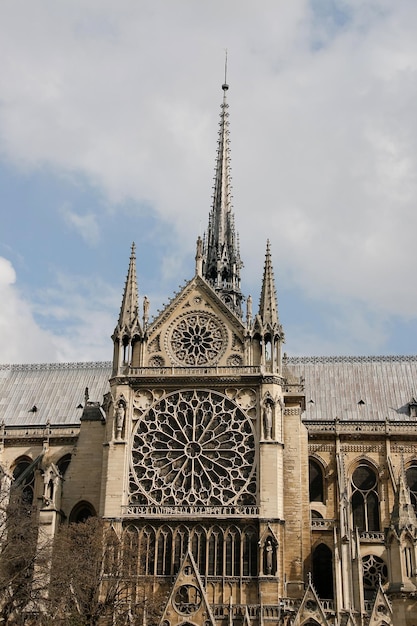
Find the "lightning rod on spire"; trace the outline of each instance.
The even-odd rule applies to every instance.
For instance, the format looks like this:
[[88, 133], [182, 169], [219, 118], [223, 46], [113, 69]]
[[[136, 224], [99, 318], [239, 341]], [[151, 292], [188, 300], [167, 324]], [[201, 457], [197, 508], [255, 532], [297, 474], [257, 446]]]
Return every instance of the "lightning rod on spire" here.
[[225, 69], [224, 82], [222, 86], [223, 91], [227, 91], [229, 87], [229, 86], [227, 83], [227, 49], [225, 49]]

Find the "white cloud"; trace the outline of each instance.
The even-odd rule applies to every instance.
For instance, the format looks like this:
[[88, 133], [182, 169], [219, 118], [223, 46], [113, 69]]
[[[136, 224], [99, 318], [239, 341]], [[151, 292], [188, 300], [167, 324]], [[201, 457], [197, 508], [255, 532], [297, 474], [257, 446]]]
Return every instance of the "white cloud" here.
[[80, 215], [73, 211], [68, 206], [64, 206], [61, 210], [66, 223], [76, 230], [83, 239], [90, 245], [97, 245], [100, 239], [100, 230], [96, 215], [89, 213], [91, 214]]
[[0, 312], [1, 358], [3, 363], [12, 362], [26, 362], [55, 361], [57, 357], [57, 352], [54, 346], [51, 333], [42, 330], [35, 321], [33, 315], [30, 304], [19, 291], [15, 283], [16, 279], [16, 273], [10, 261], [0, 256], [0, 299], [1, 303]]
[[57, 330], [52, 339], [57, 355], [56, 361], [88, 361], [109, 360], [112, 355], [112, 341], [110, 336], [116, 324], [121, 298], [121, 293], [115, 291], [103, 280], [99, 277], [86, 274], [82, 276], [70, 275], [57, 272], [50, 287], [39, 293], [33, 309], [41, 321], [49, 327], [57, 326]]
[[[42, 165], [85, 176], [104, 194], [110, 204], [129, 199], [147, 206], [173, 226], [172, 239], [177, 247], [161, 255], [162, 274], [176, 273], [185, 253], [193, 251], [201, 220], [207, 220], [215, 149], [214, 129], [219, 111], [224, 47], [229, 50], [231, 140], [235, 212], [245, 266], [246, 293], [259, 283], [265, 240], [270, 237], [275, 264], [281, 278], [314, 299], [339, 306], [338, 324], [343, 327], [345, 302], [354, 301], [359, 320], [352, 328], [352, 343], [366, 341], [370, 349], [385, 340], [384, 320], [391, 315], [417, 319], [417, 291], [409, 287], [414, 283], [417, 179], [417, 41], [415, 35], [417, 6], [414, 0], [348, 0], [344, 3], [265, 0], [255, 6], [237, 1], [133, 3], [123, 0], [24, 3], [18, 0], [0, 8], [0, 54], [3, 62], [0, 80], [0, 136], [2, 157], [21, 167], [36, 169]], [[66, 221], [92, 242], [98, 242], [99, 228], [93, 211], [65, 210]], [[361, 330], [361, 320], [369, 320], [370, 310], [379, 315], [375, 333]], [[90, 332], [81, 317], [93, 312], [80, 306], [79, 331], [88, 345]]]

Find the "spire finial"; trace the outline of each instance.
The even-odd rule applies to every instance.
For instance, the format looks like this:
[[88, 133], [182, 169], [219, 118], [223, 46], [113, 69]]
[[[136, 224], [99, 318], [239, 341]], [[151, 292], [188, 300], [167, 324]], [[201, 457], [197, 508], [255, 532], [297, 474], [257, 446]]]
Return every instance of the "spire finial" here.
[[227, 83], [227, 49], [225, 49], [225, 67], [224, 82], [222, 86], [223, 91], [227, 91], [229, 87], [229, 86]]

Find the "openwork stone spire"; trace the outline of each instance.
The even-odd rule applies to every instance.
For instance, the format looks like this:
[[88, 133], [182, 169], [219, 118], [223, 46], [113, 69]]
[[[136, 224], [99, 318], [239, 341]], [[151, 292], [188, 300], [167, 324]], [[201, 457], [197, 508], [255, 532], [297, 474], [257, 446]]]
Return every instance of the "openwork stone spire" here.
[[242, 295], [240, 289], [240, 270], [242, 266], [239, 250], [238, 239], [236, 234], [231, 204], [231, 191], [228, 107], [226, 99], [228, 85], [226, 81], [222, 86], [223, 92], [223, 101], [221, 105], [220, 124], [214, 186], [213, 204], [210, 212], [208, 230], [203, 243], [203, 277], [211, 284], [222, 299], [235, 313], [241, 317], [241, 307]]
[[264, 270], [261, 295], [260, 297], [259, 314], [263, 324], [267, 325], [271, 328], [277, 328], [279, 325], [278, 308], [277, 299], [274, 276], [271, 257], [270, 244], [268, 239], [266, 250]]
[[132, 246], [128, 272], [126, 280], [121, 308], [119, 316], [118, 324], [116, 328], [116, 332], [130, 334], [132, 331], [137, 329], [138, 319], [138, 293], [136, 267], [135, 245], [133, 242]]

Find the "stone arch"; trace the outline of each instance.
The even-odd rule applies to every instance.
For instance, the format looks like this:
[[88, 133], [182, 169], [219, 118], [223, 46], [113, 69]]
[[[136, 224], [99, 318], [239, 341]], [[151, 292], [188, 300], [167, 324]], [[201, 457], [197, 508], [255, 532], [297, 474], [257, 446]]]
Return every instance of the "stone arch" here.
[[29, 456], [23, 455], [15, 460], [11, 467], [13, 479], [12, 487], [21, 489], [21, 498], [23, 503], [30, 505], [32, 505], [34, 501], [35, 491], [35, 474], [32, 460]]
[[309, 456], [309, 496], [310, 502], [318, 502], [325, 503], [325, 466], [321, 459], [315, 456]]
[[172, 529], [167, 525], [163, 525], [158, 531], [156, 537], [156, 575], [170, 575], [172, 572], [172, 550], [173, 536]]
[[203, 526], [199, 525], [194, 528], [192, 535], [191, 544], [191, 551], [196, 564], [200, 574], [204, 576], [206, 575], [207, 559], [207, 534], [206, 530]]
[[241, 532], [236, 526], [232, 525], [227, 530], [225, 533], [225, 576], [240, 576], [241, 572]]
[[61, 457], [60, 458], [56, 463], [56, 467], [57, 467], [62, 477], [64, 477], [67, 471], [72, 458], [72, 456], [69, 452]]
[[69, 518], [69, 523], [81, 523], [85, 522], [88, 518], [97, 516], [94, 506], [89, 502], [85, 500], [82, 500], [75, 505], [72, 509]]
[[350, 479], [350, 485], [352, 516], [352, 523], [354, 528], [358, 528], [359, 532], [368, 531], [379, 531], [380, 527], [379, 492], [380, 488], [379, 473], [377, 466], [368, 459], [361, 458], [355, 464], [351, 464]]
[[208, 538], [208, 575], [223, 575], [223, 551], [224, 537], [223, 530], [217, 525], [210, 530]]
[[333, 568], [333, 555], [332, 551], [325, 543], [321, 542], [314, 549], [312, 553], [312, 570], [314, 587], [318, 595], [322, 599], [334, 599]]

